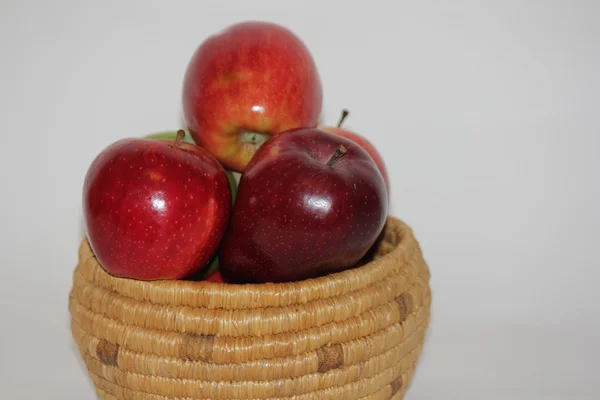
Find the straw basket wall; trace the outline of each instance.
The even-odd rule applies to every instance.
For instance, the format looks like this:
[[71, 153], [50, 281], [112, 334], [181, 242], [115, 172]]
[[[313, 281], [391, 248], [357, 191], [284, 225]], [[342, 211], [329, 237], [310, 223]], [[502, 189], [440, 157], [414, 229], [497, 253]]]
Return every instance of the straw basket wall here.
[[317, 279], [281, 284], [233, 285], [206, 282], [174, 281], [147, 282], [112, 277], [100, 267], [87, 241], [82, 242], [69, 303], [72, 320], [72, 333], [99, 397], [105, 400], [294, 399], [298, 400], [333, 399], [395, 400], [403, 398], [416, 367], [428, 324], [431, 295], [429, 287], [429, 271], [411, 229], [400, 220], [390, 217], [373, 261], [361, 267]]

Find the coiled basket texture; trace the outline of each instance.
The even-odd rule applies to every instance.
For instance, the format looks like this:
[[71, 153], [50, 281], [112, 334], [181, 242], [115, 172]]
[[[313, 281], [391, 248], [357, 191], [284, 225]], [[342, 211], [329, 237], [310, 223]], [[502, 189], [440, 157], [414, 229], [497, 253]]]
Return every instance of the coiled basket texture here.
[[106, 400], [292, 399], [299, 400], [328, 399], [398, 400], [404, 397], [416, 367], [428, 325], [431, 300], [429, 284], [430, 274], [412, 230], [400, 220], [390, 216], [372, 261], [363, 266], [319, 278], [290, 283], [233, 285], [200, 281], [139, 281], [111, 276], [100, 267], [86, 239], [82, 241], [69, 300], [72, 334], [99, 398]]

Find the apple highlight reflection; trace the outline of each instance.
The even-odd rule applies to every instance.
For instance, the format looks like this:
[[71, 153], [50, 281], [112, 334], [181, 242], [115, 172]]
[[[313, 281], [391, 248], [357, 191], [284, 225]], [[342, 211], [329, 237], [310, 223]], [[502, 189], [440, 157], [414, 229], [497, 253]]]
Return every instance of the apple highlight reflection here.
[[165, 204], [166, 204], [164, 199], [158, 197], [154, 197], [151, 201], [152, 201], [152, 208], [156, 211], [161, 212], [161, 213], [165, 211]]
[[310, 210], [317, 213], [321, 216], [325, 216], [328, 214], [332, 207], [331, 199], [326, 196], [305, 195], [304, 198], [305, 207]]

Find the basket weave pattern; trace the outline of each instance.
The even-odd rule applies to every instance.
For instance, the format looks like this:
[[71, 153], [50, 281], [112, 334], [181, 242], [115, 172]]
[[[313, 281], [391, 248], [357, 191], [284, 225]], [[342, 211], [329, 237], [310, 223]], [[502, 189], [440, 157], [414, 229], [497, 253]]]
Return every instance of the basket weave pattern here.
[[100, 398], [106, 400], [292, 399], [395, 400], [403, 398], [415, 369], [428, 324], [431, 299], [429, 270], [410, 227], [390, 216], [373, 261], [359, 268], [311, 280], [278, 284], [232, 285], [207, 282], [175, 281], [146, 282], [113, 277], [101, 269], [86, 239], [81, 244], [69, 302], [73, 336]]

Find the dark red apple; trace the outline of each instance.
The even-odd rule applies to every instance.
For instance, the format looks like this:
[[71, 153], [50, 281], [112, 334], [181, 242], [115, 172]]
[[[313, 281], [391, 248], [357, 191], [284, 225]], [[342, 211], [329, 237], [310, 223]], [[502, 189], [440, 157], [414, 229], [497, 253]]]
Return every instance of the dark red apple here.
[[182, 142], [183, 134], [183, 130], [176, 141], [141, 138], [122, 139], [108, 146], [93, 161], [86, 175], [83, 190], [83, 204], [86, 232], [91, 246], [100, 264], [110, 273], [116, 276], [143, 280], [180, 279], [196, 273], [208, 263], [216, 251], [225, 232], [231, 211], [231, 197], [228, 180], [223, 168], [209, 152], [195, 145]]
[[343, 110], [342, 114], [337, 126], [319, 126], [318, 128], [350, 139], [361, 145], [370, 155], [377, 165], [384, 179], [388, 195], [388, 201], [390, 198], [390, 186], [387, 169], [383, 158], [374, 145], [363, 136], [350, 130], [342, 129], [342, 124], [349, 113], [347, 110]]
[[294, 281], [325, 275], [355, 266], [377, 239], [385, 224], [388, 206], [384, 179], [372, 158], [361, 146], [349, 139], [314, 128], [304, 128], [278, 134], [263, 144], [242, 175], [229, 227], [220, 251], [220, 270], [230, 282], [279, 282]]
[[184, 76], [182, 100], [185, 121], [196, 143], [208, 149], [227, 169], [242, 172], [260, 145], [273, 134], [295, 128], [317, 126], [322, 107], [322, 90], [321, 81], [313, 58], [306, 46], [294, 33], [282, 26], [272, 23], [256, 21], [248, 21], [235, 24], [203, 41], [192, 56]]

